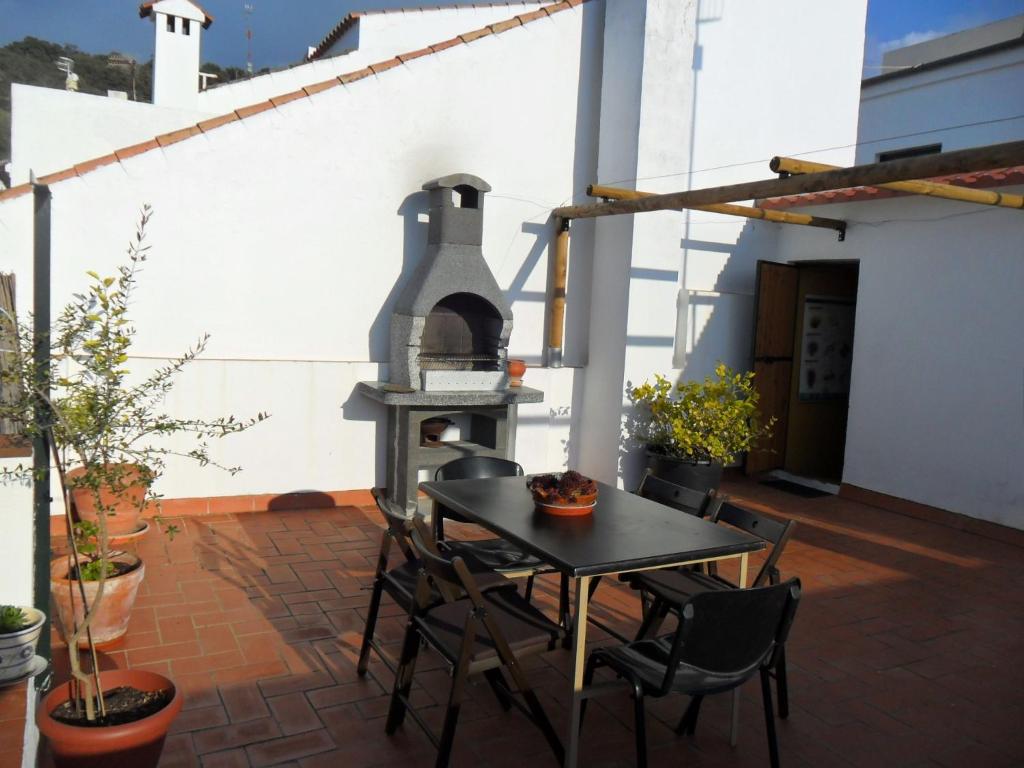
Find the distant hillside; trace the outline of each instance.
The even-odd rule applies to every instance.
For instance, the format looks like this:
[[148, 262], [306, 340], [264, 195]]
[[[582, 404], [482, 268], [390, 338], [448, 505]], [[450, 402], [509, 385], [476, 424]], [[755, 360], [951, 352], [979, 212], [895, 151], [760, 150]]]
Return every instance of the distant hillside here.
[[[59, 57], [68, 57], [74, 60], [74, 71], [78, 76], [78, 90], [82, 93], [105, 95], [109, 89], [127, 92], [129, 99], [145, 102], [151, 101], [152, 83], [152, 60], [134, 66], [134, 83], [132, 68], [126, 57], [114, 52], [106, 54], [93, 54], [82, 51], [73, 45], [62, 45], [32, 37], [27, 37], [22, 40], [0, 47], [0, 162], [11, 158], [11, 83], [17, 83], [63, 89], [65, 85], [65, 74], [57, 68], [56, 63]], [[223, 68], [213, 63], [204, 63], [200, 69], [218, 76], [217, 83], [228, 82], [246, 77], [245, 70], [235, 67]]]

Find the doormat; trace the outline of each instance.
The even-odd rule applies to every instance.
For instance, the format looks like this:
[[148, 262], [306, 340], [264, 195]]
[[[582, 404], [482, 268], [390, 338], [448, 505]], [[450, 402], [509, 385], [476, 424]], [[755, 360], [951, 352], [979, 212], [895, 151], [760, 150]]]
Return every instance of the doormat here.
[[798, 496], [805, 498], [816, 498], [834, 495], [828, 492], [782, 479], [770, 479], [759, 482], [764, 485]]

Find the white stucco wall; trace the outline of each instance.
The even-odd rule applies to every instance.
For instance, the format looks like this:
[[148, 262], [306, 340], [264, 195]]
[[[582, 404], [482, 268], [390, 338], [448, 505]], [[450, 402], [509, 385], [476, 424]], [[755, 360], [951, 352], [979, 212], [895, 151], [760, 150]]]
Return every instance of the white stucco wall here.
[[179, 129], [212, 116], [205, 112], [156, 106], [146, 103], [19, 84], [12, 84], [12, 183], [16, 185], [28, 182], [30, 169], [39, 177], [150, 139], [157, 135]]
[[801, 227], [786, 227], [779, 237], [779, 260], [854, 258], [860, 263], [851, 392], [843, 481], [857, 486], [1024, 530], [1024, 349], [1019, 336], [1024, 323], [1024, 222], [1018, 212], [930, 199], [900, 198], [874, 202], [810, 207], [805, 211], [850, 221], [846, 243], [824, 242]]
[[857, 163], [873, 163], [880, 151], [940, 143], [943, 151], [947, 151], [1016, 140], [1024, 134], [1024, 45], [903, 76], [866, 82], [862, 95]]
[[[356, 381], [384, 376], [390, 306], [424, 249], [426, 200], [419, 187], [430, 178], [465, 169], [493, 184], [486, 202], [483, 252], [499, 283], [507, 289], [515, 317], [510, 354], [538, 362], [542, 352], [550, 210], [570, 196], [576, 177], [593, 178], [593, 168], [577, 169], [578, 157], [592, 157], [594, 120], [558, 89], [535, 87], [554, 71], [574, 83], [582, 65], [580, 38], [584, 15], [602, 7], [596, 2], [352, 83], [53, 186], [53, 302], [57, 308], [82, 285], [86, 268], [109, 274], [120, 261], [139, 206], [151, 202], [156, 213], [149, 231], [154, 253], [142, 276], [134, 313], [139, 331], [132, 367], [140, 371], [180, 351], [205, 330], [214, 336], [207, 355], [187, 372], [166, 405], [172, 412], [201, 415], [273, 413], [270, 422], [215, 446], [218, 459], [246, 468], [235, 477], [174, 463], [157, 490], [170, 498], [364, 487], [383, 480], [384, 409], [352, 394]], [[521, 408], [518, 458], [531, 471], [561, 466], [578, 372], [568, 368], [557, 371], [529, 370], [525, 382], [547, 392], [545, 403]], [[17, 272], [22, 295], [31, 295], [31, 202], [27, 196], [0, 204], [0, 268]], [[586, 258], [573, 265], [576, 276], [587, 280]]]

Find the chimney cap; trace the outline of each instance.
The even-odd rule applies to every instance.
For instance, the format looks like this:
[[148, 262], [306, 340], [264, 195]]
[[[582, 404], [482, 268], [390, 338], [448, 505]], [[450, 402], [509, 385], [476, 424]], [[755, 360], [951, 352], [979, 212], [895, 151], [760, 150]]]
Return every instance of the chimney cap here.
[[[182, 0], [186, 3], [194, 7], [202, 16], [202, 27], [207, 30], [215, 18], [207, 12], [202, 6], [192, 0]], [[151, 15], [155, 6], [168, 1], [166, 0], [151, 0], [144, 2], [139, 6], [139, 14], [140, 18], [145, 18]]]
[[483, 192], [490, 192], [492, 188], [488, 183], [479, 177], [468, 173], [457, 173], [440, 177], [429, 181], [423, 184], [422, 190], [447, 189], [453, 189], [462, 186], [468, 186]]

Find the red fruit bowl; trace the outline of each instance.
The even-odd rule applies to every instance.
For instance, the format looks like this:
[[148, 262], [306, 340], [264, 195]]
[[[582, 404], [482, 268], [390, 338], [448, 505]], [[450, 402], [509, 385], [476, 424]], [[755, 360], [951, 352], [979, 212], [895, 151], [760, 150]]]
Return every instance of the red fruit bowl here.
[[537, 508], [545, 513], [557, 516], [580, 516], [590, 514], [595, 506], [598, 493], [595, 481], [571, 470], [570, 472], [535, 476], [529, 480], [527, 484]]

